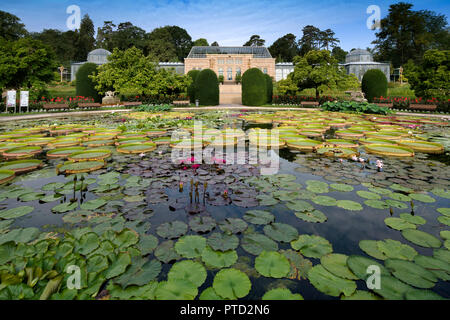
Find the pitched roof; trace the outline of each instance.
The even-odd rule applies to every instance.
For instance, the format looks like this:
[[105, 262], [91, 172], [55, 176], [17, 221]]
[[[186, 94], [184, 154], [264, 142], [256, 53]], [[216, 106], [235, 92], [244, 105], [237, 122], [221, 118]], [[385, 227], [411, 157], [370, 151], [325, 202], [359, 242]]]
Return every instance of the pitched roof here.
[[272, 58], [271, 54], [266, 47], [252, 47], [248, 46], [238, 47], [231, 47], [209, 46], [193, 46], [187, 58], [205, 58], [207, 54], [225, 54], [223, 55], [230, 54], [252, 54], [254, 58]]

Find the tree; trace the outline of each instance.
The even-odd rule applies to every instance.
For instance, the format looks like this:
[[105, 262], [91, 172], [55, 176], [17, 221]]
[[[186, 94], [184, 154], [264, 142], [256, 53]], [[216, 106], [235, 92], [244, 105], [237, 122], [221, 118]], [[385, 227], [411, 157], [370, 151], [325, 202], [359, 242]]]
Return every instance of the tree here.
[[[70, 61], [76, 60], [75, 57], [77, 43], [77, 39], [78, 33], [70, 30], [65, 32], [59, 30], [53, 29], [45, 29], [41, 32], [31, 33], [32, 38], [41, 41], [53, 50], [56, 56], [56, 60], [58, 65], [62, 65], [69, 69], [70, 66]], [[82, 60], [84, 61], [86, 58], [85, 56]]]
[[450, 93], [450, 50], [442, 50], [433, 49], [426, 51], [420, 64], [415, 63], [411, 60], [406, 64], [404, 73], [407, 78], [412, 88], [415, 92], [416, 96], [427, 98], [435, 97], [444, 100], [449, 99]]
[[416, 62], [420, 62], [426, 50], [436, 48], [448, 48], [450, 41], [450, 35], [445, 15], [440, 15], [428, 10], [412, 11], [413, 4], [401, 2], [391, 5], [387, 16], [381, 20], [381, 30], [375, 34], [377, 38], [374, 42], [376, 52], [375, 59], [385, 61], [391, 61], [395, 67], [399, 67], [411, 59]]
[[289, 33], [278, 39], [271, 45], [268, 49], [272, 56], [275, 57], [277, 62], [291, 62], [296, 55], [298, 55], [298, 48], [296, 40], [296, 36], [291, 33]]
[[294, 60], [295, 65], [294, 72], [288, 75], [289, 80], [296, 84], [299, 90], [300, 91], [309, 88], [314, 88], [316, 93], [316, 98], [319, 98], [319, 94], [327, 88], [341, 88], [345, 85], [354, 87], [359, 85], [354, 75], [346, 75], [344, 70], [340, 68], [335, 58], [333, 58], [328, 50], [312, 50], [302, 57], [297, 56]]
[[106, 49], [110, 51], [113, 51], [114, 47], [113, 39], [114, 29], [117, 26], [111, 21], [104, 21], [104, 25], [101, 29], [100, 26], [97, 31], [96, 46], [96, 48], [101, 48]]
[[186, 30], [177, 26], [166, 26], [166, 27], [170, 34], [172, 38], [172, 42], [175, 48], [176, 53], [178, 60], [182, 62], [189, 53], [193, 45], [191, 37]]
[[146, 31], [134, 25], [130, 22], [124, 22], [119, 24], [115, 30], [116, 26], [112, 21], [105, 21], [103, 27], [98, 29], [96, 42], [95, 46], [98, 48], [103, 48], [112, 51], [116, 48], [121, 50], [125, 50], [134, 46], [142, 50], [146, 49], [147, 44], [146, 41]]
[[348, 52], [337, 46], [332, 49], [332, 56], [340, 63], [344, 63]]
[[193, 44], [193, 46], [209, 46], [209, 44], [207, 40], [203, 38], [202, 38], [195, 40]]
[[322, 47], [322, 48], [326, 48], [328, 51], [330, 46], [333, 48], [341, 41], [336, 38], [335, 37], [335, 31], [334, 33], [331, 29], [327, 29], [325, 30], [320, 32], [320, 36]]
[[27, 35], [28, 33], [25, 28], [24, 24], [21, 23], [19, 18], [16, 16], [7, 12], [0, 10], [0, 37], [1, 37], [7, 40], [17, 40]]
[[171, 70], [167, 70], [163, 68], [159, 69], [150, 55], [146, 57], [140, 49], [133, 47], [126, 50], [114, 49], [113, 53], [108, 57], [108, 63], [99, 67], [99, 71], [97, 75], [91, 76], [96, 85], [96, 89], [101, 95], [107, 91], [112, 90], [121, 93], [132, 92], [141, 95], [168, 95], [184, 93], [191, 82], [190, 76], [184, 75], [180, 75]]
[[215, 41], [210, 45], [213, 46], [219, 46], [219, 43], [216, 41]]
[[302, 34], [303, 32], [302, 38], [299, 40], [298, 45], [300, 52], [301, 55], [305, 55], [307, 53], [312, 50], [318, 50], [320, 47], [320, 29], [311, 25], [306, 25], [302, 30]]
[[29, 88], [52, 80], [57, 66], [54, 54], [52, 50], [40, 41], [28, 37], [26, 38], [21, 38], [15, 41], [10, 41], [0, 38], [0, 88], [10, 88], [19, 89], [23, 87]]
[[260, 38], [260, 36], [258, 35], [252, 35], [249, 40], [244, 45], [244, 46], [248, 46], [255, 47], [264, 46], [265, 42], [265, 40]]
[[76, 48], [74, 59], [78, 61], [85, 61], [88, 53], [94, 49], [95, 42], [94, 33], [95, 35], [94, 25], [90, 17], [86, 14], [81, 21], [79, 32], [77, 33]]
[[147, 37], [147, 50], [148, 54], [154, 57], [155, 61], [164, 62], [173, 62], [178, 61], [175, 45], [174, 46], [173, 41], [168, 29], [166, 28], [155, 28]]

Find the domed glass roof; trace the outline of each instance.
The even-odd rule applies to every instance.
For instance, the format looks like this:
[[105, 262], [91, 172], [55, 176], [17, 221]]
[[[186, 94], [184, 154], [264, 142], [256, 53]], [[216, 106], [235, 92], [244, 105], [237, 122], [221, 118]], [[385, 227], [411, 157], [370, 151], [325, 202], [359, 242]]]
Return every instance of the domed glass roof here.
[[368, 51], [363, 49], [354, 49], [347, 54], [346, 59], [346, 63], [355, 62], [372, 62], [373, 60], [372, 54]]
[[89, 52], [88, 56], [91, 55], [103, 56], [107, 56], [112, 55], [110, 54], [112, 53], [107, 50], [103, 49], [99, 48], [101, 49], [96, 49], [90, 52]]

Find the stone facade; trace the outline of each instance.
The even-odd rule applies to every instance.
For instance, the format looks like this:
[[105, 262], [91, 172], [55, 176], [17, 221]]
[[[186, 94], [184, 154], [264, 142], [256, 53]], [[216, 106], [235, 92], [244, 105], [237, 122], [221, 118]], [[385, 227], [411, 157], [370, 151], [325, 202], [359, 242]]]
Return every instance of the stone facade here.
[[232, 53], [242, 48], [244, 52], [248, 50], [249, 52], [251, 47], [233, 47], [234, 50], [224, 50], [224, 52], [231, 52], [229, 53], [210, 53], [196, 54], [191, 51], [190, 55], [186, 58], [184, 63], [185, 73], [187, 73], [192, 70], [212, 69], [218, 76], [223, 75], [224, 79], [224, 82], [234, 82], [237, 74], [242, 74], [250, 68], [257, 68], [275, 79], [275, 59], [271, 57], [266, 48], [268, 54], [238, 53]]

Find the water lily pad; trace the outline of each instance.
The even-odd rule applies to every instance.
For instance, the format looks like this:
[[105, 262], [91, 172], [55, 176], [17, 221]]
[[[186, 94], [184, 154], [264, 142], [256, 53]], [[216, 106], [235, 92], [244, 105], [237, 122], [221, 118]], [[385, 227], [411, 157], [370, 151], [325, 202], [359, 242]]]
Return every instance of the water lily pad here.
[[450, 216], [450, 208], [440, 208], [436, 209], [439, 213], [445, 216]]
[[314, 209], [314, 207], [309, 203], [303, 200], [294, 200], [286, 203], [286, 207], [287, 207], [291, 210], [298, 212], [313, 211]]
[[300, 294], [296, 294], [292, 293], [289, 289], [285, 288], [276, 288], [268, 291], [263, 295], [262, 300], [284, 300], [282, 301], [291, 300], [304, 300], [302, 296]]
[[326, 221], [327, 219], [326, 215], [322, 212], [318, 210], [313, 210], [311, 211], [299, 212], [295, 212], [296, 217], [297, 217], [307, 222], [320, 223], [322, 223]]
[[371, 300], [381, 300], [381, 298], [377, 296], [370, 292], [361, 290], [357, 290], [350, 296], [347, 297], [342, 295], [341, 300], [362, 300], [366, 301]]
[[413, 289], [408, 291], [404, 294], [406, 300], [448, 300], [430, 290], [428, 290]]
[[11, 170], [15, 172], [17, 174], [29, 172], [34, 170], [42, 166], [42, 161], [40, 160], [36, 160], [31, 159], [27, 160], [19, 160], [1, 163], [0, 166], [0, 170]]
[[100, 169], [104, 167], [106, 162], [102, 161], [80, 161], [82, 162], [67, 161], [62, 164], [58, 165], [57, 168], [58, 173], [64, 173], [68, 174], [77, 173], [85, 173], [95, 171]]
[[434, 194], [438, 196], [443, 198], [450, 199], [450, 189], [434, 188], [430, 191]]
[[183, 236], [176, 242], [174, 247], [176, 252], [180, 255], [184, 257], [189, 259], [201, 256], [202, 253], [206, 246], [206, 240], [204, 237], [191, 235], [189, 236]]
[[177, 253], [174, 248], [174, 243], [171, 239], [167, 241], [163, 242], [156, 247], [154, 254], [156, 258], [160, 261], [164, 263], [169, 263], [172, 261], [177, 260], [181, 258]]
[[371, 200], [380, 200], [381, 198], [381, 196], [379, 194], [362, 190], [360, 190], [356, 192], [360, 197]]
[[65, 202], [67, 203], [63, 203], [56, 206], [51, 209], [54, 212], [59, 213], [63, 213], [74, 210], [78, 207], [78, 203], [76, 202], [70, 203], [72, 202]]
[[8, 182], [14, 179], [15, 177], [15, 172], [12, 170], [0, 170], [0, 184], [3, 184]]
[[418, 254], [414, 259], [414, 262], [431, 272], [439, 278], [445, 281], [446, 281], [450, 280], [450, 264], [447, 259], [447, 261], [442, 260], [435, 257], [432, 257]]
[[354, 190], [354, 187], [350, 185], [346, 184], [330, 184], [330, 187], [338, 191], [345, 192], [349, 192]]
[[392, 193], [392, 191], [388, 189], [380, 187], [370, 187], [367, 189], [371, 192], [373, 192], [382, 195], [386, 195], [386, 196]]
[[227, 234], [223, 233], [215, 232], [207, 239], [207, 244], [214, 250], [216, 250], [224, 252], [229, 250], [233, 250], [237, 248], [239, 244], [239, 238], [236, 236], [232, 234]]
[[328, 295], [338, 297], [342, 293], [346, 296], [350, 296], [354, 293], [356, 289], [356, 285], [354, 281], [349, 280], [338, 277], [328, 271], [321, 265], [317, 265], [309, 270], [308, 274], [308, 278], [313, 286], [318, 290]]
[[351, 280], [356, 280], [359, 278], [348, 268], [347, 263], [348, 256], [343, 254], [338, 254], [332, 253], [321, 257], [320, 261], [322, 266], [328, 271], [338, 277]]
[[417, 254], [418, 254], [416, 250], [410, 246], [402, 243], [399, 241], [390, 239], [386, 239], [377, 243], [378, 250], [384, 254], [389, 258], [393, 258], [412, 261]]
[[212, 218], [207, 216], [196, 216], [190, 220], [189, 225], [192, 230], [196, 232], [203, 233], [209, 232], [214, 229], [216, 225], [216, 221]]
[[389, 203], [388, 205], [385, 201], [379, 200], [367, 200], [363, 203], [370, 207], [377, 209], [386, 209], [390, 208]]
[[328, 193], [329, 191], [328, 184], [324, 182], [316, 180], [307, 180], [306, 182], [307, 186], [307, 190], [308, 190], [315, 193]]
[[80, 151], [72, 153], [68, 156], [68, 160], [77, 161], [86, 161], [103, 160], [111, 156], [111, 151], [107, 149], [90, 149], [88, 150]]
[[317, 196], [312, 199], [312, 201], [315, 203], [319, 205], [328, 206], [333, 206], [337, 205], [337, 201], [335, 198], [328, 196]]
[[380, 283], [382, 284], [379, 289], [371, 289], [376, 293], [386, 299], [391, 300], [403, 300], [407, 292], [414, 290], [414, 288], [407, 284], [401, 281], [396, 278], [386, 274], [382, 274], [380, 278]]
[[218, 272], [215, 276], [213, 283], [213, 287], [216, 293], [220, 296], [225, 299], [236, 299], [245, 297], [249, 293], [251, 288], [251, 284], [250, 280], [246, 274], [241, 271], [236, 269], [231, 268], [229, 269], [223, 269]]
[[238, 258], [236, 251], [232, 250], [224, 251], [216, 251], [212, 249], [207, 245], [205, 249], [204, 249], [201, 257], [203, 262], [208, 266], [215, 268], [224, 268], [232, 266], [236, 262]]
[[262, 251], [260, 255], [255, 259], [255, 269], [262, 275], [266, 277], [278, 278], [282, 278], [287, 276], [291, 268], [288, 259], [283, 255], [277, 252], [273, 251]]
[[293, 249], [301, 252], [304, 256], [312, 258], [320, 258], [324, 255], [328, 254], [332, 252], [332, 246], [330, 242], [324, 238], [316, 235], [300, 235], [298, 239], [291, 242], [291, 245]]
[[4, 219], [6, 220], [11, 219], [15, 219], [28, 214], [32, 212], [34, 208], [30, 206], [21, 206], [13, 208], [2, 210], [0, 212], [0, 219]]
[[445, 225], [450, 226], [450, 217], [444, 216], [439, 216], [437, 219], [440, 223]]
[[176, 262], [172, 267], [167, 275], [168, 281], [183, 280], [191, 282], [194, 286], [199, 287], [205, 282], [207, 274], [205, 269], [200, 263], [193, 261], [187, 260], [183, 260], [185, 261]]
[[361, 240], [359, 243], [359, 247], [367, 254], [375, 258], [380, 260], [384, 260], [388, 258], [385, 254], [378, 249], [378, 242], [374, 240]]
[[243, 218], [248, 222], [253, 224], [260, 225], [265, 225], [274, 222], [275, 218], [274, 215], [267, 211], [259, 210], [250, 210], [245, 213], [245, 214]]
[[395, 277], [404, 282], [413, 286], [426, 289], [434, 287], [436, 281], [438, 280], [435, 275], [421, 266], [417, 264], [410, 261], [406, 261], [398, 259], [387, 259], [385, 262], [385, 266], [390, 270]]
[[400, 218], [410, 223], [417, 225], [422, 225], [426, 223], [426, 220], [422, 217], [414, 215], [412, 215], [408, 213], [402, 213], [401, 215], [400, 213]]
[[211, 300], [215, 301], [219, 300], [223, 300], [223, 298], [218, 295], [212, 287], [208, 287], [200, 294], [199, 299], [200, 300]]
[[226, 218], [218, 223], [219, 227], [223, 232], [231, 234], [236, 234], [241, 233], [247, 229], [248, 225], [244, 220], [237, 218]]
[[419, 230], [413, 229], [406, 229], [402, 231], [402, 236], [407, 240], [415, 244], [423, 247], [432, 248], [439, 248], [441, 245], [441, 241], [437, 238], [432, 235]]
[[408, 195], [410, 196], [409, 197], [417, 201], [418, 201], [426, 203], [432, 203], [436, 201], [435, 199], [428, 195], [420, 193], [412, 193]]
[[164, 281], [159, 283], [155, 291], [155, 296], [157, 300], [194, 300], [198, 293], [198, 288], [193, 284], [189, 281], [185, 280], [174, 280], [170, 281]]
[[387, 271], [383, 265], [372, 259], [363, 256], [355, 255], [350, 255], [347, 259], [347, 265], [352, 272], [361, 280], [366, 280], [369, 276], [373, 274], [373, 273], [368, 272], [368, 266], [377, 266], [380, 270], [380, 275], [389, 275], [389, 271]]
[[268, 237], [264, 235], [256, 233], [251, 233], [243, 236], [241, 243], [242, 248], [247, 252], [253, 255], [259, 255], [263, 250], [270, 251], [278, 251], [278, 244], [274, 241]]
[[415, 229], [416, 227], [416, 225], [412, 223], [408, 222], [401, 218], [391, 217], [384, 219], [385, 224], [393, 229], [401, 231], [402, 230], [410, 228], [411, 229]]
[[181, 221], [171, 221], [173, 222], [169, 222], [161, 224], [156, 230], [156, 232], [160, 237], [170, 239], [175, 239], [180, 237], [186, 234], [188, 230], [188, 225]]
[[337, 202], [337, 206], [347, 210], [354, 211], [359, 211], [363, 209], [363, 207], [357, 202], [350, 200], [338, 200]]
[[402, 201], [406, 201], [404, 202], [411, 201], [411, 199], [410, 197], [400, 193], [395, 192], [387, 195], [389, 197], [393, 199], [393, 200]]
[[267, 236], [276, 241], [283, 242], [288, 242], [292, 241], [298, 237], [298, 230], [293, 227], [287, 224], [279, 223], [271, 223], [273, 224], [266, 225], [264, 228], [264, 232]]
[[80, 205], [80, 208], [83, 210], [95, 210], [107, 204], [107, 201], [99, 198], [91, 200], [90, 200]]

